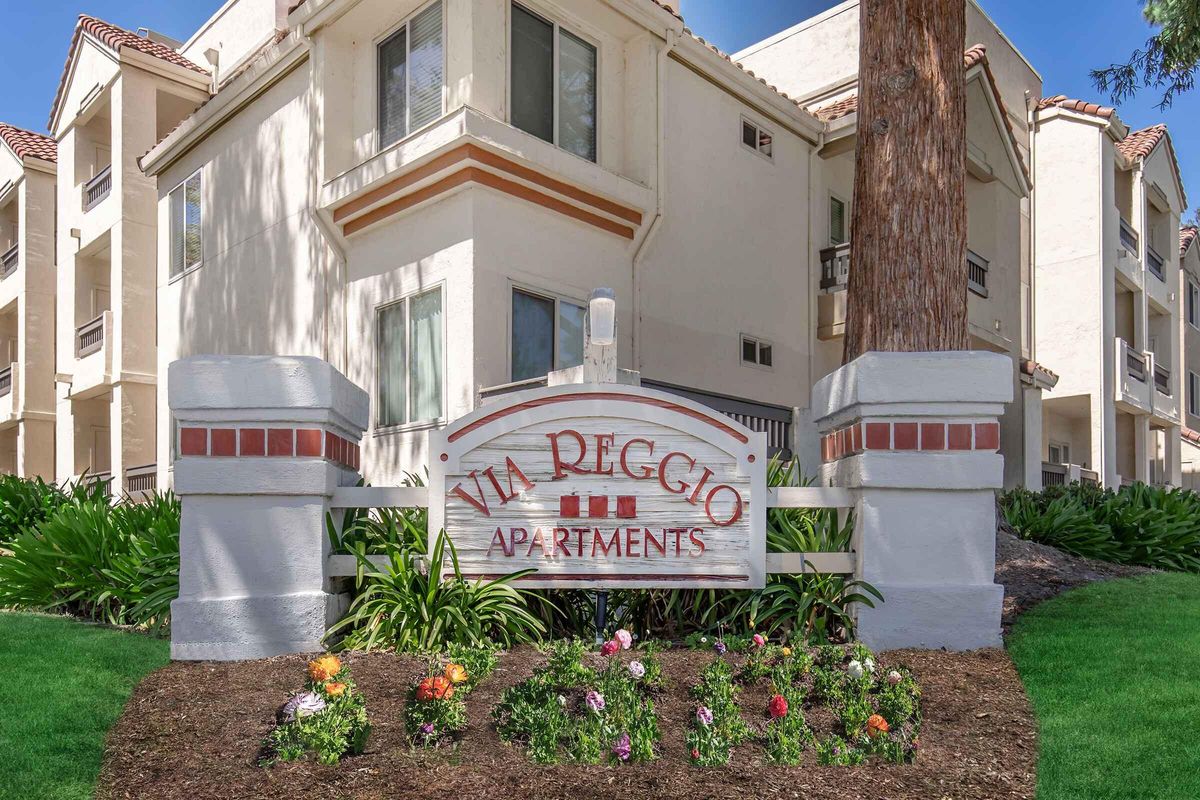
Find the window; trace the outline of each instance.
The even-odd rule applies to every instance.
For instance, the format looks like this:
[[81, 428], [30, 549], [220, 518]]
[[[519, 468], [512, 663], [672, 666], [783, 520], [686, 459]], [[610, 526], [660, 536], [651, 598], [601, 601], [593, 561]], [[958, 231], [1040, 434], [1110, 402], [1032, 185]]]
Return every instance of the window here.
[[590, 43], [514, 3], [512, 7], [511, 49], [511, 122], [516, 127], [590, 161], [597, 161], [597, 48]]
[[1186, 317], [1189, 324], [1196, 328], [1200, 329], [1200, 288], [1189, 278], [1187, 282]]
[[444, 64], [442, 6], [441, 0], [437, 0], [408, 21], [378, 46], [378, 105], [379, 149], [385, 148], [440, 117], [443, 111]]
[[830, 196], [830, 214], [829, 218], [830, 234], [830, 245], [835, 246], [844, 244], [848, 241], [847, 234], [846, 203], [839, 198]]
[[741, 359], [744, 363], [767, 367], [773, 367], [773, 352], [771, 344], [756, 338], [743, 335], [741, 339]]
[[1068, 444], [1051, 442], [1049, 445], [1049, 459], [1050, 463], [1059, 464], [1070, 464], [1070, 448]]
[[743, 145], [769, 159], [773, 159], [773, 135], [749, 120], [742, 119], [742, 141]]
[[202, 180], [200, 172], [196, 172], [173, 190], [169, 195], [170, 275], [173, 278], [199, 266], [202, 260], [202, 237], [201, 228], [202, 206]]
[[1194, 372], [1188, 371], [1188, 378], [1187, 405], [1189, 415], [1200, 416], [1200, 376]]
[[377, 338], [379, 359], [377, 421], [379, 428], [436, 420], [443, 416], [443, 312], [442, 288], [438, 287], [379, 308], [377, 312]]
[[511, 380], [518, 381], [540, 377], [552, 371], [580, 365], [583, 361], [584, 320], [586, 308], [583, 304], [566, 299], [514, 289], [512, 297], [511, 360]]

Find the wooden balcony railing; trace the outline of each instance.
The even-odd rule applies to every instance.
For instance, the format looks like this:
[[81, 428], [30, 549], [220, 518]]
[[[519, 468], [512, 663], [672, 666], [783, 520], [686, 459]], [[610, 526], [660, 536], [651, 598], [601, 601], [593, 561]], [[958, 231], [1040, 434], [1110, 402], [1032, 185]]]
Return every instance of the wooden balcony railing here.
[[112, 176], [110, 164], [83, 185], [82, 193], [83, 211], [87, 212], [97, 205], [111, 192], [112, 184]]
[[1053, 486], [1062, 486], [1067, 484], [1068, 472], [1068, 466], [1064, 464], [1059, 464], [1043, 462], [1042, 467], [1042, 482], [1043, 488]]
[[82, 358], [98, 351], [102, 348], [104, 341], [104, 313], [100, 316], [78, 328], [76, 338], [76, 358]]
[[1146, 357], [1143, 354], [1136, 351], [1127, 342], [1123, 342], [1126, 355], [1126, 368], [1129, 376], [1141, 382], [1145, 383], [1147, 379]]
[[1156, 390], [1163, 395], [1172, 396], [1171, 385], [1171, 374], [1169, 370], [1161, 366], [1156, 362], [1154, 365], [1154, 378]]
[[1137, 233], [1125, 218], [1121, 216], [1120, 223], [1120, 242], [1128, 251], [1136, 257], [1138, 253], [1139, 238]]
[[13, 369], [11, 365], [1, 370], [0, 371], [0, 397], [9, 395], [12, 391], [13, 381]]
[[1152, 273], [1160, 280], [1165, 282], [1164, 259], [1160, 254], [1147, 244], [1146, 253], [1146, 261], [1148, 269]]
[[128, 495], [150, 494], [156, 491], [157, 485], [157, 474], [156, 463], [142, 466], [126, 469], [125, 490]]
[[851, 246], [848, 242], [825, 249], [820, 252], [820, 257], [822, 269], [822, 276], [820, 284], [821, 289], [843, 288], [847, 286], [850, 267]]
[[6, 278], [15, 272], [17, 268], [19, 260], [19, 244], [14, 244], [11, 248], [4, 252], [0, 259], [0, 279]]

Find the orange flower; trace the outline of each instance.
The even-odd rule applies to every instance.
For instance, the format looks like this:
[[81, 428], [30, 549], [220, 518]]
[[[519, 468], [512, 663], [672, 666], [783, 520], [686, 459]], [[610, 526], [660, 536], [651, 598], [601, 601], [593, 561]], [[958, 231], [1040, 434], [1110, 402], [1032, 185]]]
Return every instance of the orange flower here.
[[417, 687], [415, 697], [418, 702], [428, 702], [433, 700], [448, 699], [453, 696], [455, 689], [449, 680], [443, 676], [424, 678]]
[[446, 666], [443, 676], [453, 684], [460, 684], [465, 683], [468, 679], [468, 674], [465, 668], [459, 664], [451, 663]]
[[887, 734], [889, 730], [889, 726], [887, 722], [881, 715], [876, 714], [869, 717], [866, 725], [868, 734], [872, 737], [879, 735]]
[[331, 680], [341, 671], [342, 667], [340, 660], [336, 656], [330, 655], [325, 655], [309, 663], [308, 668], [308, 674], [313, 681], [320, 682], [326, 682]]
[[329, 682], [324, 685], [324, 689], [325, 693], [332, 697], [338, 697], [345, 693], [348, 687], [346, 683], [338, 682]]

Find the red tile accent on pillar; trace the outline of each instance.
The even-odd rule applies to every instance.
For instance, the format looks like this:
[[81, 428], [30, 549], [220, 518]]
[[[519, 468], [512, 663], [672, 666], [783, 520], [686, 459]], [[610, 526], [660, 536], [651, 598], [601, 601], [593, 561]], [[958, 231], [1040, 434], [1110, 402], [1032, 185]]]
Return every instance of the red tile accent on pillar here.
[[865, 441], [867, 450], [888, 450], [891, 446], [891, 435], [889, 423], [872, 422], [865, 425]]
[[998, 450], [999, 446], [999, 427], [998, 423], [975, 423], [975, 449], [980, 450]]
[[968, 424], [952, 423], [948, 425], [948, 446], [950, 450], [970, 450], [972, 446], [972, 424]]
[[237, 432], [233, 429], [212, 429], [210, 433], [211, 437], [211, 455], [218, 457], [232, 457], [237, 455]]
[[862, 452], [863, 446], [862, 425], [857, 423], [852, 426], [851, 433], [851, 449], [853, 453], [858, 453]]
[[264, 429], [239, 429], [240, 449], [240, 453], [241, 457], [266, 456], [266, 435]]
[[289, 428], [273, 428], [267, 430], [267, 456], [281, 456], [290, 457], [294, 455], [293, 444], [293, 430]]
[[204, 428], [182, 428], [180, 432], [180, 452], [182, 456], [208, 456], [208, 430]]
[[360, 450], [360, 445], [356, 443], [352, 445], [352, 458], [350, 466], [355, 470], [360, 470], [360, 459], [361, 455]]
[[619, 518], [629, 519], [636, 518], [637, 514], [636, 508], [637, 502], [636, 496], [618, 496], [616, 516]]
[[921, 450], [935, 450], [939, 451], [945, 449], [945, 423], [921, 423]]
[[606, 496], [590, 496], [588, 505], [589, 517], [594, 518], [607, 518], [609, 513], [609, 498]]
[[580, 497], [577, 495], [565, 495], [560, 497], [560, 517], [565, 518], [578, 518], [580, 515]]
[[833, 459], [832, 454], [831, 435], [827, 434], [821, 437], [821, 447], [822, 463], [830, 463]]
[[301, 457], [322, 457], [322, 431], [318, 429], [298, 429], [296, 432], [296, 454]]
[[333, 460], [335, 451], [335, 442], [337, 437], [331, 432], [325, 432], [325, 452], [324, 454], [326, 459]]
[[893, 424], [894, 446], [894, 450], [916, 450], [918, 446], [918, 424], [914, 422], [898, 422]]

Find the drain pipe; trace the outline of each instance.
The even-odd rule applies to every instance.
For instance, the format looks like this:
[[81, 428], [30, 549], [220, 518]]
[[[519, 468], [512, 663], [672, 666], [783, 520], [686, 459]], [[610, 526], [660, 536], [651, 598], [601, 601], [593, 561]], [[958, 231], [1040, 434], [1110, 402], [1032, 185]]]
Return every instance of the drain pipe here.
[[667, 203], [666, 132], [665, 128], [667, 63], [670, 53], [677, 46], [679, 34], [673, 29], [667, 29], [665, 41], [657, 57], [656, 105], [657, 149], [656, 158], [657, 176], [655, 216], [645, 236], [639, 244], [632, 257], [632, 308], [633, 370], [640, 372], [642, 368], [641, 330], [642, 326], [642, 303], [640, 281], [642, 270], [642, 262], [649, 243], [656, 238], [664, 217]]

